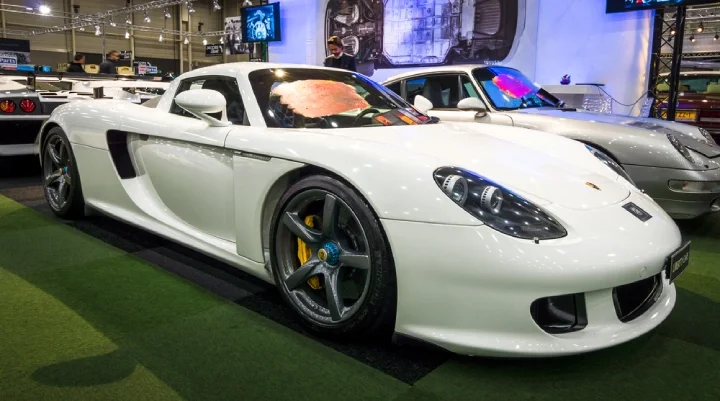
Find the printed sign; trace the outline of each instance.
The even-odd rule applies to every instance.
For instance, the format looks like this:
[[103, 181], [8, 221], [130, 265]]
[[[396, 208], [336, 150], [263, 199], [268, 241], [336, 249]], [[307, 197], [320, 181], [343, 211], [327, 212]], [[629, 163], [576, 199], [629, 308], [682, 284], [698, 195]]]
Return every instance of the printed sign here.
[[11, 70], [17, 70], [18, 65], [18, 61], [16, 56], [12, 55], [0, 55], [0, 69]]
[[127, 60], [131, 59], [132, 55], [132, 51], [120, 51], [119, 56], [119, 58], [123, 60]]
[[205, 46], [206, 53], [206, 57], [221, 56], [222, 56], [223, 52], [223, 45], [221, 44], [209, 44]]

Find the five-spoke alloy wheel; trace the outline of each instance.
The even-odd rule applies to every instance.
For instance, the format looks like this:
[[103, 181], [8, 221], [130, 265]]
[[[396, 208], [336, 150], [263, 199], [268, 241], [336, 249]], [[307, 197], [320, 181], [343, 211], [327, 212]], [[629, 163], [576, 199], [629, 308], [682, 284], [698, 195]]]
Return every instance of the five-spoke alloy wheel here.
[[378, 220], [364, 200], [353, 190], [343, 183], [333, 178], [322, 176], [312, 176], [299, 181], [284, 194], [274, 215], [271, 238], [271, 262], [276, 283], [284, 299], [303, 317], [306, 324], [316, 331], [333, 334], [352, 334], [377, 331], [395, 316], [395, 277], [388, 246]]
[[47, 136], [41, 149], [42, 153], [43, 186], [46, 199], [52, 211], [57, 215], [64, 218], [77, 217], [84, 211], [84, 203], [74, 156], [66, 135], [60, 128], [52, 128]]

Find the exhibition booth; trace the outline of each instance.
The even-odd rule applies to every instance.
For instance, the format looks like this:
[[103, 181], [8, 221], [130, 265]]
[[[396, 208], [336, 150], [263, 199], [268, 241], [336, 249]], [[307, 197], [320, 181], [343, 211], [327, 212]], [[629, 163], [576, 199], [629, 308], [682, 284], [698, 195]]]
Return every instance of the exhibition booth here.
[[701, 0], [75, 0], [43, 0], [41, 4], [8, 0], [0, 2], [0, 400], [90, 399], [313, 400], [719, 399], [720, 311], [720, 1]]

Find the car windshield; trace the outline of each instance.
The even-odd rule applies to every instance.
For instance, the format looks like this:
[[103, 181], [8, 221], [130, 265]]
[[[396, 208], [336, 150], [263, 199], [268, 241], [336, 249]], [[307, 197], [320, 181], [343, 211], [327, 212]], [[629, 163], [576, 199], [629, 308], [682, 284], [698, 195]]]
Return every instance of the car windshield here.
[[431, 118], [419, 112], [393, 92], [376, 83], [357, 74], [349, 72], [319, 69], [294, 68], [256, 70], [249, 74], [249, 79], [259, 106], [268, 127], [289, 128], [342, 128], [376, 126], [414, 125], [432, 122]]
[[[678, 88], [686, 94], [720, 94], [720, 75], [716, 74], [701, 75], [681, 75]], [[661, 93], [669, 91], [669, 78], [665, 77], [662, 82], [658, 84], [657, 91]]]
[[499, 110], [512, 110], [529, 108], [550, 107], [560, 107], [561, 101], [531, 81], [520, 72], [514, 69], [505, 67], [486, 67], [473, 70], [473, 75], [480, 85], [494, 107]]

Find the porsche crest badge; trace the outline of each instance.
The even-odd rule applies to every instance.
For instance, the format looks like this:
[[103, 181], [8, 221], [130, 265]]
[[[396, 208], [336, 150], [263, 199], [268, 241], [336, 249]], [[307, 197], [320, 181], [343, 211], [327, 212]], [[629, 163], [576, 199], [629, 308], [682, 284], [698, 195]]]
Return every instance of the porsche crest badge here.
[[598, 186], [590, 182], [586, 182], [585, 184], [589, 187], [599, 191], [601, 190]]

